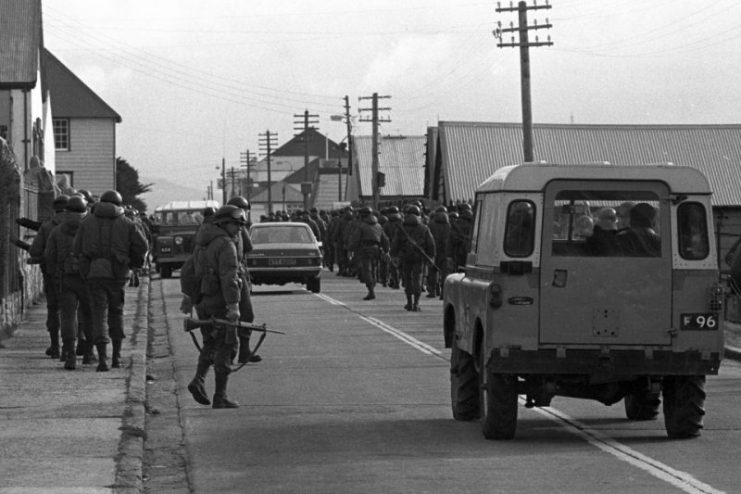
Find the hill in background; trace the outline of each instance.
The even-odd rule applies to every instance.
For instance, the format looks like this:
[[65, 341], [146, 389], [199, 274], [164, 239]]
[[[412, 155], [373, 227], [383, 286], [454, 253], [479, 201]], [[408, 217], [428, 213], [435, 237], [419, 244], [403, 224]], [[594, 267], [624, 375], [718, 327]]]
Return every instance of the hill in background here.
[[151, 191], [139, 196], [147, 205], [147, 214], [153, 213], [156, 207], [172, 201], [199, 200], [206, 200], [206, 191], [195, 188], [181, 186], [165, 179], [161, 178], [141, 177], [139, 183], [146, 184], [152, 183]]

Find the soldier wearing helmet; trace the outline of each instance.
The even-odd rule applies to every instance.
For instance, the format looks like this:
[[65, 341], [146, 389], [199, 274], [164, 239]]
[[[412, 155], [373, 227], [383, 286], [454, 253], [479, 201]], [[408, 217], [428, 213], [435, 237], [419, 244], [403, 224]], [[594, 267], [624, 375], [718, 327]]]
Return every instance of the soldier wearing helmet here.
[[[251, 224], [249, 217], [251, 207], [249, 202], [244, 197], [236, 196], [230, 199], [227, 204], [238, 207], [243, 211], [246, 221], [237, 238], [237, 245], [240, 268], [239, 272], [241, 280], [240, 313], [240, 320], [246, 322], [254, 322], [254, 311], [251, 299], [251, 281], [247, 265], [247, 254], [253, 250], [253, 245], [248, 231]], [[258, 355], [251, 352], [249, 346], [249, 333], [239, 337], [239, 349], [238, 362], [242, 363], [248, 360], [251, 362], [259, 362], [263, 359]]]
[[[93, 341], [90, 296], [89, 289], [79, 270], [79, 260], [73, 253], [73, 242], [82, 220], [87, 215], [87, 204], [82, 195], [73, 195], [67, 202], [60, 224], [53, 229], [49, 237], [45, 251], [49, 271], [55, 278], [55, 283], [59, 290], [62, 347], [61, 358], [64, 362], [64, 368], [70, 370], [76, 369], [77, 354], [83, 354], [83, 364], [89, 364], [92, 360], [92, 350], [88, 343]], [[75, 341], [79, 343], [76, 351]]]
[[427, 282], [428, 298], [433, 298], [439, 296], [442, 300], [442, 285], [447, 274], [446, 263], [447, 265], [447, 246], [451, 228], [446, 206], [439, 206], [431, 216], [428, 226], [435, 241], [435, 265], [429, 268]]
[[389, 242], [371, 208], [366, 206], [359, 210], [359, 225], [351, 234], [349, 245], [357, 258], [361, 280], [367, 287], [368, 292], [363, 300], [371, 300], [375, 299], [374, 289], [377, 281], [376, 279], [380, 257], [387, 255], [389, 248]]
[[448, 246], [449, 263], [452, 270], [457, 270], [465, 266], [467, 255], [471, 247], [471, 239], [473, 228], [473, 213], [470, 205], [466, 203], [459, 205], [459, 217], [451, 222], [451, 228]]
[[46, 326], [50, 337], [50, 345], [46, 350], [46, 354], [52, 358], [60, 358], [59, 336], [60, 326], [60, 310], [58, 296], [58, 288], [53, 275], [47, 268], [45, 250], [50, 233], [61, 221], [69, 196], [62, 194], [55, 198], [53, 202], [54, 214], [51, 218], [42, 223], [29, 249], [30, 263], [39, 263], [43, 278], [43, 290], [45, 295], [47, 308]]
[[122, 341], [125, 336], [123, 312], [124, 307], [125, 287], [130, 278], [131, 270], [141, 268], [144, 264], [148, 249], [148, 242], [142, 230], [131, 220], [124, 215], [121, 196], [116, 190], [108, 190], [101, 195], [100, 201], [89, 215], [82, 220], [74, 239], [73, 254], [79, 258], [81, 275], [87, 280], [91, 294], [93, 343], [96, 347], [98, 355], [97, 372], [109, 371], [107, 360], [107, 344], [112, 341], [111, 367], [120, 368]]
[[[244, 211], [235, 205], [224, 205], [215, 212], [213, 222], [203, 224], [196, 234], [196, 246], [194, 250], [195, 271], [205, 273], [201, 284], [202, 300], [197, 303], [196, 310], [199, 319], [218, 318], [235, 322], [241, 320], [240, 301], [244, 292], [238, 244], [241, 230], [246, 223]], [[199, 355], [195, 377], [188, 384], [188, 389], [199, 404], [210, 405], [214, 408], [237, 408], [240, 404], [229, 399], [226, 392], [228, 377], [232, 370], [233, 359], [238, 349], [238, 339], [236, 328], [214, 325], [214, 327], [202, 329], [203, 345]], [[212, 364], [214, 368], [215, 380], [215, 391], [212, 402], [208, 398], [205, 387], [205, 378]]]
[[422, 223], [420, 216], [422, 212], [418, 206], [413, 205], [408, 207], [401, 227], [397, 229], [391, 245], [391, 256], [401, 258], [402, 267], [401, 271], [407, 303], [404, 308], [409, 311], [419, 312], [419, 300], [421, 293], [424, 264], [435, 257], [435, 243], [428, 227]]
[[[387, 215], [388, 221], [383, 226], [384, 232], [391, 242], [395, 235], [397, 230], [402, 225], [402, 218], [398, 206], [390, 206], [387, 210]], [[387, 282], [389, 287], [393, 289], [400, 289], [400, 280], [399, 265], [390, 261], [388, 264], [388, 275]]]

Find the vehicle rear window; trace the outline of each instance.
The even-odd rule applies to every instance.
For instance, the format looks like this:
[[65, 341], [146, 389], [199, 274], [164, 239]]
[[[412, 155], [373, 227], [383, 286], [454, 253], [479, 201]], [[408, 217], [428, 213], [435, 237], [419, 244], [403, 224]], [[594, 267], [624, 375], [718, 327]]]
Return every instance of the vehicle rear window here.
[[251, 232], [251, 240], [253, 244], [286, 243], [313, 243], [313, 239], [307, 228], [292, 226], [278, 226], [274, 227], [255, 227]]
[[705, 259], [709, 254], [709, 246], [706, 211], [702, 203], [692, 202], [681, 203], [677, 210], [677, 220], [679, 236], [679, 252], [682, 258], [690, 260], [694, 260]]
[[555, 200], [551, 205], [553, 213], [552, 230], [552, 256], [582, 256], [661, 257], [661, 225], [662, 211], [658, 195], [651, 191], [607, 190], [562, 190], [556, 194]]

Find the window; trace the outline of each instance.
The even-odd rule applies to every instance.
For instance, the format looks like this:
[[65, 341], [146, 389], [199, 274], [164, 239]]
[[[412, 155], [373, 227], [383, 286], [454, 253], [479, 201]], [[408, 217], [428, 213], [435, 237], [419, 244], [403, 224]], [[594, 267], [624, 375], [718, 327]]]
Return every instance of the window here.
[[648, 191], [606, 190], [563, 190], [558, 192], [553, 203], [552, 254], [558, 256], [610, 256], [633, 257], [661, 257], [661, 213], [660, 202], [656, 193]]
[[70, 130], [69, 119], [53, 119], [53, 127], [55, 147], [56, 150], [65, 151], [70, 151]]
[[677, 210], [677, 220], [679, 236], [679, 252], [682, 258], [690, 260], [705, 259], [709, 253], [709, 246], [706, 213], [705, 209], [702, 204], [694, 202], [687, 202], [680, 205]]
[[506, 254], [511, 257], [526, 257], [533, 253], [534, 247], [534, 240], [535, 218], [536, 209], [534, 204], [529, 201], [520, 200], [510, 203], [507, 215], [507, 223], [505, 233], [504, 249]]

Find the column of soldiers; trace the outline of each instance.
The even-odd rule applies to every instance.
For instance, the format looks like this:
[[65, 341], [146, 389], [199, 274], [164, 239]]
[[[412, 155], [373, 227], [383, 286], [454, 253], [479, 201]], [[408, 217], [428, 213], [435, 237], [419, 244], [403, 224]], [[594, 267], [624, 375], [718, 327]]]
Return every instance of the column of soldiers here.
[[[64, 369], [73, 370], [77, 368], [77, 357], [82, 357], [82, 364], [97, 363], [97, 372], [108, 371], [108, 343], [112, 345], [110, 367], [121, 368], [121, 345], [124, 338], [123, 310], [126, 284], [137, 284], [135, 273], [144, 266], [149, 246], [147, 239], [146, 224], [135, 214], [126, 214], [121, 195], [115, 189], [104, 192], [97, 203], [88, 191], [82, 190], [58, 196], [54, 201], [54, 216], [39, 226], [37, 236], [28, 248], [30, 262], [41, 264], [47, 307], [46, 325], [50, 340], [46, 355], [64, 362]], [[33, 226], [31, 220], [23, 219], [18, 221], [25, 226]]]

